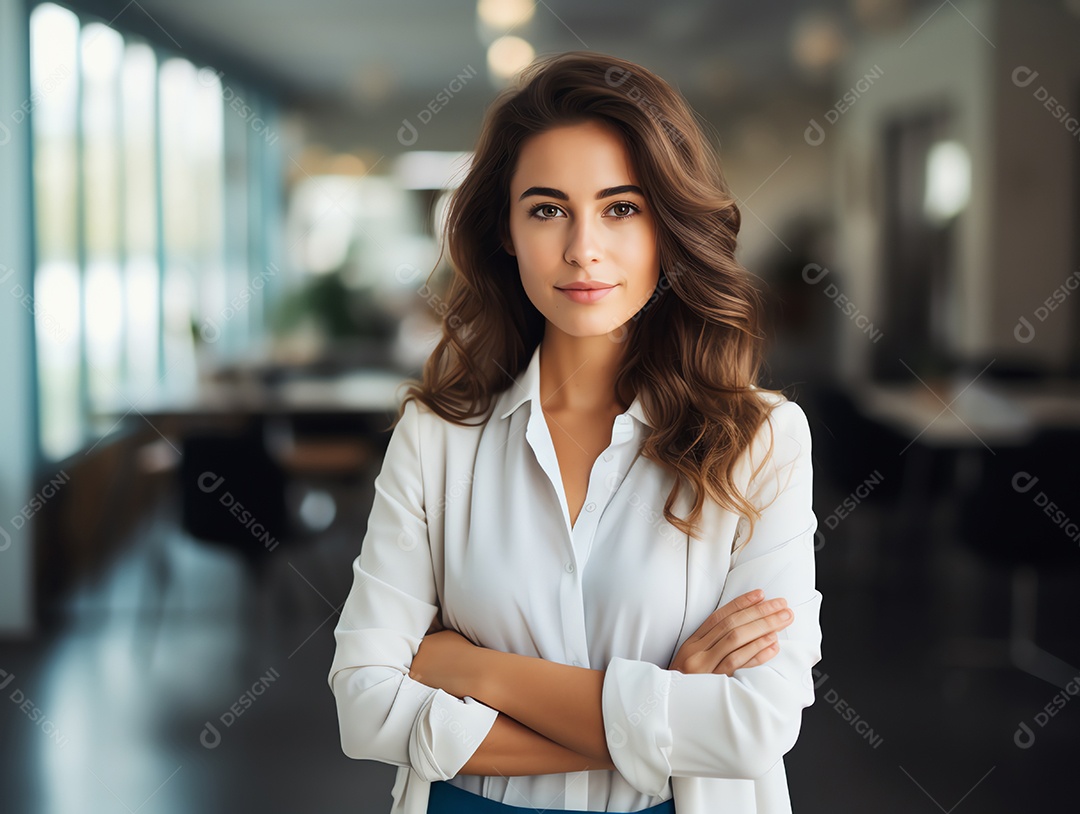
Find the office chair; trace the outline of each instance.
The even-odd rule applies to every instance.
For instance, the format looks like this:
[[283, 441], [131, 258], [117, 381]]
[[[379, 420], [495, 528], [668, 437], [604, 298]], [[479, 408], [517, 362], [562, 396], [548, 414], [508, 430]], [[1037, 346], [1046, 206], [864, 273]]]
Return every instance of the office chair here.
[[[1007, 568], [1010, 578], [1010, 623], [1007, 637], [958, 639], [946, 644], [946, 661], [956, 666], [1013, 666], [1062, 688], [1080, 671], [1036, 644], [1040, 573], [1080, 574], [1080, 553], [1061, 523], [1063, 517], [1080, 524], [1080, 497], [1075, 482], [1080, 444], [1080, 430], [1044, 429], [1025, 447], [979, 450], [969, 461], [972, 465], [967, 482], [961, 484], [957, 500], [956, 539], [988, 565]], [[1050, 517], [1046, 512], [1052, 502], [1056, 508]]]

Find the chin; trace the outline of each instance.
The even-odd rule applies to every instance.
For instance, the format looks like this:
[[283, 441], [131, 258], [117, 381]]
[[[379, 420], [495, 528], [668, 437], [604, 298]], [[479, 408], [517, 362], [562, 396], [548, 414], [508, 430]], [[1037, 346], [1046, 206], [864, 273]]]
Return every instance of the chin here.
[[549, 320], [554, 326], [567, 335], [582, 338], [601, 336], [607, 335], [619, 331], [626, 321], [618, 322], [611, 317], [605, 318], [597, 314], [597, 317], [586, 320]]

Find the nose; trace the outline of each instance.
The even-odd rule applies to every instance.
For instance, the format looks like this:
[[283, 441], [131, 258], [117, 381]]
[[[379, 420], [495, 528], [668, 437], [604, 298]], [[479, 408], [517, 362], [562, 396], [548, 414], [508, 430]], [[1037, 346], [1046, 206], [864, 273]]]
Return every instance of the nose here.
[[579, 219], [572, 227], [568, 237], [568, 241], [564, 255], [564, 259], [568, 264], [583, 267], [598, 262], [602, 256], [601, 237], [599, 233], [599, 225], [590, 223], [587, 219]]

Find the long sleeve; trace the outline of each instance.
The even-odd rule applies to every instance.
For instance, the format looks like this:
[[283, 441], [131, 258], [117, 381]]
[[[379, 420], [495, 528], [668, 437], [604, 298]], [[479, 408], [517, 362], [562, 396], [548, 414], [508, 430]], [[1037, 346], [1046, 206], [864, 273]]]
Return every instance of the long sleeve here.
[[779, 634], [780, 652], [764, 665], [738, 670], [733, 675], [685, 674], [644, 661], [614, 657], [609, 664], [604, 679], [602, 706], [609, 749], [617, 769], [640, 792], [658, 796], [670, 777], [756, 778], [766, 773], [792, 748], [800, 731], [802, 710], [814, 702], [811, 668], [820, 660], [821, 631], [819, 621], [821, 594], [815, 589], [814, 534], [818, 524], [812, 509], [811, 435], [805, 415], [799, 405], [787, 400], [771, 412], [775, 444], [771, 460], [751, 482], [746, 497], [763, 510], [751, 539], [734, 553], [717, 606], [755, 588], [764, 588], [767, 597], [785, 597], [794, 612], [794, 622]]
[[408, 676], [411, 663], [438, 611], [423, 486], [419, 407], [411, 399], [393, 432], [375, 486], [375, 496], [361, 550], [353, 565], [353, 583], [335, 630], [336, 648], [328, 680], [336, 700], [342, 748], [347, 756], [409, 767], [426, 781], [444, 780], [455, 776], [482, 743], [499, 713], [470, 697], [460, 700], [444, 691], [421, 684]]

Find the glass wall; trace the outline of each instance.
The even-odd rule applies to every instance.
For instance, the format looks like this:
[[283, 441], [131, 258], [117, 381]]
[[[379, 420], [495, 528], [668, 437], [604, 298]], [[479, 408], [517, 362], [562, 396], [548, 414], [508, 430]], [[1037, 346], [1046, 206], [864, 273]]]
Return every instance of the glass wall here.
[[262, 333], [263, 304], [243, 299], [246, 308], [231, 307], [241, 292], [267, 293], [250, 282], [264, 278], [266, 223], [263, 202], [275, 182], [264, 156], [275, 140], [273, 101], [260, 92], [169, 50], [54, 3], [40, 3], [31, 14], [32, 93], [25, 112], [33, 127], [36, 258], [34, 302], [39, 388], [41, 451], [46, 459], [61, 459], [93, 444], [117, 426], [119, 419], [167, 399], [190, 396], [195, 387], [197, 349], [210, 347], [217, 357], [238, 354]]

